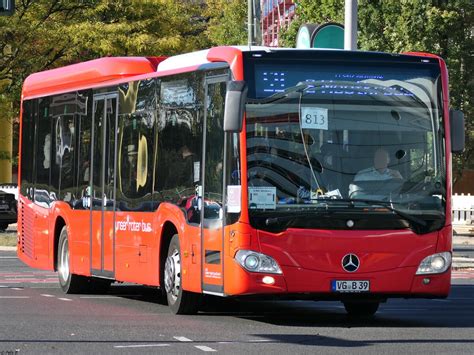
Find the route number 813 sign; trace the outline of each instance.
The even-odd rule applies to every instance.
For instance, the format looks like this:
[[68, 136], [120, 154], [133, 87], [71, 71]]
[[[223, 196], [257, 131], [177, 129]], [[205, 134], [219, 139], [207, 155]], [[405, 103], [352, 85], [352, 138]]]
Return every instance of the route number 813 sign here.
[[301, 124], [303, 129], [315, 129], [328, 130], [328, 109], [324, 108], [312, 107], [301, 107]]

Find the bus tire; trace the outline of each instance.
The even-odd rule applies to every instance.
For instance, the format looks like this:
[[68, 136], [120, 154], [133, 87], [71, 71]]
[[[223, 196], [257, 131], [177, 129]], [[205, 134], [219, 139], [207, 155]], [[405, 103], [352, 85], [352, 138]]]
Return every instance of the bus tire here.
[[343, 302], [346, 310], [349, 316], [358, 317], [370, 317], [374, 315], [377, 311], [379, 307], [379, 302], [375, 301], [367, 301], [365, 302]]
[[71, 294], [78, 293], [84, 290], [87, 286], [87, 278], [83, 276], [72, 274], [70, 271], [70, 266], [69, 247], [67, 229], [65, 225], [61, 231], [58, 244], [57, 255], [57, 268], [60, 286], [63, 291], [67, 294]]
[[172, 238], [169, 246], [164, 269], [164, 275], [163, 279], [167, 298], [168, 305], [174, 314], [196, 314], [199, 308], [200, 295], [182, 289], [181, 274], [181, 256], [180, 251], [179, 238], [176, 233]]

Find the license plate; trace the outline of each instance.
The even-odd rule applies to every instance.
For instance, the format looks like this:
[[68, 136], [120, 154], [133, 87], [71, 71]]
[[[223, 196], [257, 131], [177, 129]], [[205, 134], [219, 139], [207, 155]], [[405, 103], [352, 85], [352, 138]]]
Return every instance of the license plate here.
[[9, 209], [9, 205], [5, 204], [0, 204], [0, 210], [7, 210]]
[[366, 292], [370, 290], [370, 281], [366, 280], [332, 280], [331, 284], [331, 288], [333, 292]]

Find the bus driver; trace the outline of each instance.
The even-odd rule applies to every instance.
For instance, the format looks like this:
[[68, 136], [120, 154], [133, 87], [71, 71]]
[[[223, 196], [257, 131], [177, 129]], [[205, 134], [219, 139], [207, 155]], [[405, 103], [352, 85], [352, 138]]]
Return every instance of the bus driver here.
[[[381, 182], [394, 179], [397, 180], [402, 180], [403, 178], [399, 171], [388, 168], [390, 157], [388, 152], [383, 148], [378, 148], [374, 154], [373, 166], [360, 171], [356, 174], [353, 183], [349, 187], [349, 197], [356, 197], [355, 193], [364, 192], [360, 190], [365, 190], [366, 195], [371, 190], [367, 184], [371, 182]], [[375, 190], [377, 190], [378, 195], [382, 187], [378, 183], [376, 188], [374, 185]]]
[[396, 170], [388, 168], [388, 166], [390, 159], [388, 152], [383, 148], [378, 148], [374, 154], [374, 166], [360, 171], [355, 175], [354, 181], [376, 181], [392, 179], [402, 179], [401, 174]]

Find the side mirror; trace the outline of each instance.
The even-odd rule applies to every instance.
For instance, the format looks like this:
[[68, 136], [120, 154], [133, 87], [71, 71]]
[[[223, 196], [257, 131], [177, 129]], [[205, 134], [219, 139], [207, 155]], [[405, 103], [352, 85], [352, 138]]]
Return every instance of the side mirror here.
[[462, 153], [464, 149], [465, 145], [465, 134], [464, 117], [464, 113], [459, 110], [454, 110], [450, 109], [450, 120], [451, 142], [451, 149], [452, 153]]
[[227, 89], [225, 101], [224, 127], [224, 131], [234, 133], [241, 132], [242, 128], [243, 119], [243, 115], [247, 93], [247, 86], [245, 81], [230, 81], [227, 85]]

